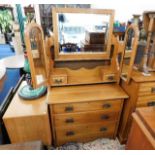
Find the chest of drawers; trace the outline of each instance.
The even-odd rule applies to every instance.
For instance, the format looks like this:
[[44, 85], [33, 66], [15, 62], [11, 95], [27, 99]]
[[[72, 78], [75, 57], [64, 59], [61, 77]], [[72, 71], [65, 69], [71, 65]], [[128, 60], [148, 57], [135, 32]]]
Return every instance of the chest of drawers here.
[[154, 122], [155, 116], [155, 108], [153, 107], [147, 107], [143, 108], [138, 108], [132, 115], [133, 119], [131, 129], [129, 135], [128, 141], [127, 142], [126, 149], [131, 150], [155, 150], [155, 120]]
[[131, 115], [133, 111], [134, 113], [136, 108], [151, 106], [155, 106], [155, 73], [153, 73], [152, 71], [151, 76], [143, 76], [141, 72], [134, 71], [130, 82], [131, 83], [127, 84], [123, 81], [121, 81], [121, 86], [129, 96], [129, 98], [125, 101], [122, 115], [120, 123], [118, 136], [121, 143], [125, 143], [126, 142], [128, 138], [128, 134], [130, 130], [132, 121], [132, 119]]
[[71, 86], [67, 87], [59, 87], [51, 88], [48, 94], [47, 101], [49, 105], [51, 121], [54, 141], [56, 146], [62, 145], [68, 142], [85, 142], [99, 138], [103, 137], [110, 138], [115, 138], [116, 136], [121, 113], [124, 99], [128, 97], [124, 91], [118, 85], [114, 84], [99, 84], [97, 85]]

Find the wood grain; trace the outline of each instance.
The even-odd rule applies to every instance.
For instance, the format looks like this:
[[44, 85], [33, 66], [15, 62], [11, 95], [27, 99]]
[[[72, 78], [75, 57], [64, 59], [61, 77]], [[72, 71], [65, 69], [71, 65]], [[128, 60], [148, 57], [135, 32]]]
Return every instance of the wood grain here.
[[23, 82], [15, 95], [12, 100], [10, 104], [3, 117], [3, 120], [12, 143], [16, 143], [30, 141], [38, 140], [42, 140], [45, 145], [50, 145], [51, 143], [51, 135], [49, 118], [47, 106], [46, 102], [46, 96], [42, 97], [38, 99], [29, 101], [21, 99], [18, 95], [18, 91], [27, 83]]

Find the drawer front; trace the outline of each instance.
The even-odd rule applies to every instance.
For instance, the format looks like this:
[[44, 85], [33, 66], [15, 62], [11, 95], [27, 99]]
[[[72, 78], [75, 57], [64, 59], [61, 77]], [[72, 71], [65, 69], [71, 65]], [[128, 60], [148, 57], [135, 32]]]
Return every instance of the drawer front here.
[[94, 112], [84, 112], [68, 114], [55, 114], [51, 116], [53, 116], [54, 124], [54, 125], [58, 127], [61, 126], [59, 127], [66, 126], [70, 126], [82, 124], [97, 122], [102, 122], [100, 121], [105, 122], [116, 121], [118, 120], [119, 112], [120, 111], [116, 112], [112, 112], [108, 113], [110, 112], [100, 111], [94, 111], [96, 112], [92, 111]]
[[145, 95], [147, 96], [139, 97], [138, 98], [137, 103], [137, 107], [142, 107], [151, 106], [155, 106], [155, 95]]
[[104, 82], [105, 80], [105, 82], [108, 81], [106, 82], [111, 82], [116, 81], [116, 75], [114, 74], [110, 74], [104, 75], [104, 73], [102, 78]]
[[145, 83], [141, 83], [139, 88], [139, 92], [138, 96], [151, 95], [155, 95], [155, 82], [149, 82]]
[[51, 80], [52, 85], [58, 86], [59, 85], [63, 85], [67, 84], [67, 76], [53, 76], [52, 75]]
[[62, 104], [52, 105], [52, 110], [54, 114], [66, 113], [81, 112], [86, 111], [97, 110], [114, 111], [118, 111], [122, 108], [121, 107], [122, 100], [108, 100], [106, 101], [99, 101], [80, 103], [72, 103], [66, 104], [68, 103]]
[[115, 132], [116, 122], [106, 123], [98, 122], [100, 123], [96, 123], [83, 125], [68, 127], [68, 128], [61, 126], [63, 127], [57, 127], [56, 130], [56, 139], [57, 145], [61, 145], [66, 143], [69, 142], [85, 142], [96, 139], [97, 138], [105, 137], [108, 138], [113, 138], [114, 132]]

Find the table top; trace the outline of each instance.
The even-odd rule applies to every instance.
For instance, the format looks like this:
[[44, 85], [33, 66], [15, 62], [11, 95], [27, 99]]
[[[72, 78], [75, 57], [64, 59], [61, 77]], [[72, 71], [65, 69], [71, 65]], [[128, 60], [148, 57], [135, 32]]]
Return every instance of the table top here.
[[128, 98], [128, 96], [122, 89], [119, 85], [115, 84], [96, 84], [94, 85], [83, 85], [77, 86], [61, 87], [57, 87], [49, 88], [48, 94], [47, 97], [47, 103], [50, 104], [68, 103], [72, 103], [92, 101], [96, 101], [114, 99], [123, 99]]
[[3, 78], [6, 72], [6, 68], [3, 63], [3, 62], [0, 61], [0, 80]]
[[3, 117], [3, 119], [12, 118], [22, 117], [33, 116], [43, 115], [47, 115], [48, 111], [46, 101], [46, 95], [37, 99], [31, 100], [25, 100], [19, 97], [18, 92], [21, 88], [22, 87], [27, 84], [25, 83], [27, 82], [23, 81], [20, 86], [17, 92], [13, 98], [5, 113]]
[[136, 112], [140, 118], [147, 128], [153, 137], [155, 138], [155, 107], [154, 106], [152, 107], [138, 108], [136, 111]]
[[29, 142], [20, 143], [12, 144], [0, 145], [0, 150], [42, 150], [43, 149], [43, 145], [41, 141], [31, 141]]
[[11, 56], [1, 59], [0, 62], [7, 68], [13, 68], [11, 69], [16, 68], [23, 68], [24, 67], [24, 63], [25, 59], [24, 58], [24, 54], [20, 54], [20, 55]]

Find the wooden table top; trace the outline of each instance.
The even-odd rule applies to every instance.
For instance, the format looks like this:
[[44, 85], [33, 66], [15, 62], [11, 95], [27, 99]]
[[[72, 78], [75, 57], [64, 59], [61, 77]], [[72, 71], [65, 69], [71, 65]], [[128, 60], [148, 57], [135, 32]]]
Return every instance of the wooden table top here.
[[153, 137], [155, 138], [155, 107], [146, 107], [144, 108], [138, 108], [136, 111], [136, 112], [140, 118], [147, 128]]
[[142, 74], [143, 73], [135, 70], [133, 70], [132, 75], [132, 79], [136, 82], [151, 82], [155, 81], [155, 72], [150, 72], [151, 75], [149, 76], [145, 76]]
[[123, 91], [119, 85], [115, 84], [97, 84], [93, 85], [87, 85], [75, 86], [57, 87], [49, 88], [48, 94], [47, 97], [47, 102], [48, 104], [63, 103], [73, 103], [77, 102], [94, 101], [104, 100], [115, 99], [128, 98], [128, 95]]
[[28, 142], [22, 143], [12, 144], [0, 145], [0, 150], [42, 150], [43, 149], [43, 145], [41, 141], [31, 141], [33, 142]]
[[27, 83], [24, 81], [20, 86], [17, 92], [13, 98], [5, 113], [3, 117], [3, 119], [7, 118], [18, 117], [23, 117], [21, 116], [25, 117], [30, 116], [42, 115], [46, 115], [48, 112], [46, 101], [46, 95], [38, 99], [32, 100], [25, 100], [20, 98], [18, 94], [18, 92], [22, 86], [23, 86]]
[[23, 68], [24, 67], [24, 63], [25, 59], [24, 58], [24, 54], [19, 54], [21, 55], [17, 55], [8, 57], [1, 59], [1, 61], [6, 68]]

